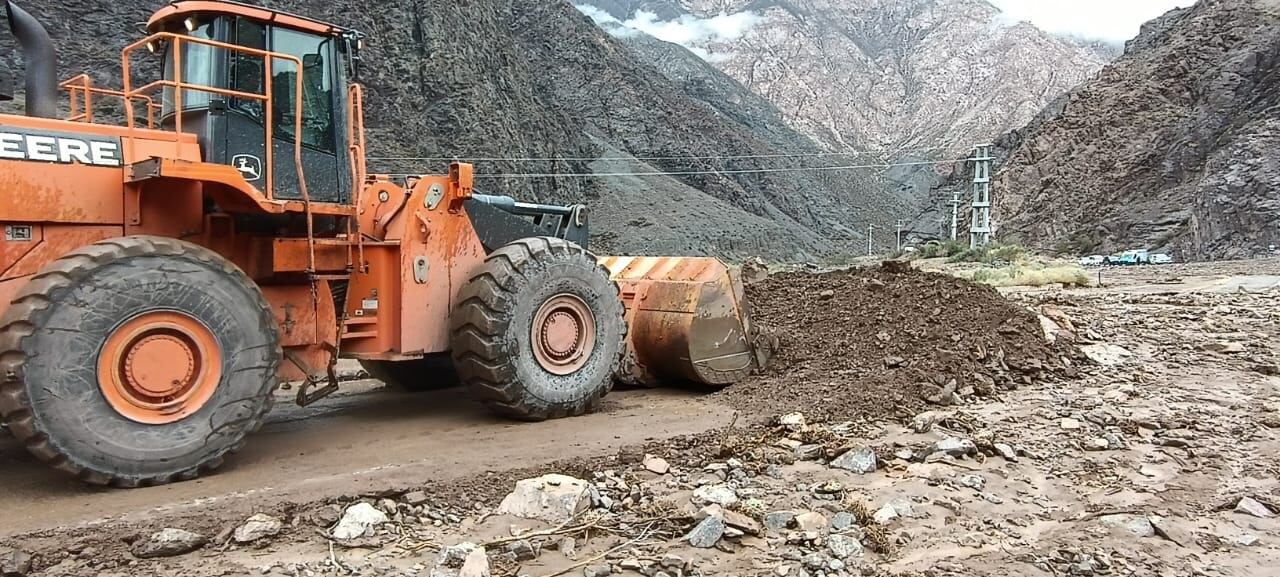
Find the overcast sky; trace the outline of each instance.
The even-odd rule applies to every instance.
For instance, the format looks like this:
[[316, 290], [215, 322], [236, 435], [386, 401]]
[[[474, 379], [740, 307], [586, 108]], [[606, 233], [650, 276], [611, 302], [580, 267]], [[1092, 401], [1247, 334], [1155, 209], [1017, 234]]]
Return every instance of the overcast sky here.
[[1118, 43], [1132, 38], [1137, 35], [1142, 24], [1174, 8], [1192, 5], [1195, 0], [988, 0], [993, 4], [1002, 9], [1011, 19], [1030, 22], [1038, 27], [1051, 33], [1066, 34]]

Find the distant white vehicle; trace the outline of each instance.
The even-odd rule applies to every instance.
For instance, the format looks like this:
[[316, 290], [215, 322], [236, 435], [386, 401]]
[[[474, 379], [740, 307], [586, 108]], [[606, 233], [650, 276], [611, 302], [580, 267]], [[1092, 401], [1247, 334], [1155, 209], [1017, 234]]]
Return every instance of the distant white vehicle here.
[[1102, 255], [1089, 255], [1091, 256], [1086, 256], [1079, 259], [1079, 265], [1088, 267], [1095, 266], [1100, 266], [1106, 263], [1107, 256]]
[[1150, 260], [1148, 261], [1152, 264], [1169, 264], [1173, 262], [1173, 257], [1167, 254], [1158, 253], [1150, 255]]

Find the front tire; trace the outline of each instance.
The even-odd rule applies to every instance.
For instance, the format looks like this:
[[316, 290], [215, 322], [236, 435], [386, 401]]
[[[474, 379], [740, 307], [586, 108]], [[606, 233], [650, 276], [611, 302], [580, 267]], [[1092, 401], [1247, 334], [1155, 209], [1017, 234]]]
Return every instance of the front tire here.
[[226, 455], [239, 449], [248, 433], [259, 428], [269, 410], [281, 354], [276, 324], [262, 292], [235, 265], [208, 249], [174, 239], [136, 236], [102, 241], [77, 250], [49, 264], [16, 295], [0, 322], [0, 411], [13, 434], [40, 460], [93, 484], [133, 487], [190, 479], [221, 465]]
[[581, 247], [561, 239], [538, 237], [517, 241], [493, 252], [460, 293], [460, 304], [451, 316], [452, 348], [458, 375], [480, 401], [499, 414], [523, 420], [540, 420], [579, 415], [596, 410], [610, 389], [623, 351], [626, 328], [618, 289], [593, 255]]

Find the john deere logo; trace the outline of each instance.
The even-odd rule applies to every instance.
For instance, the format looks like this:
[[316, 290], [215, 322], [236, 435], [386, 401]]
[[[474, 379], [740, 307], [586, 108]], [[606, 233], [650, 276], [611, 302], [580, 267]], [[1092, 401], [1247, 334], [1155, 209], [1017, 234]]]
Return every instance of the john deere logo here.
[[262, 175], [262, 162], [257, 156], [246, 154], [241, 154], [233, 156], [231, 164], [242, 174], [246, 181], [255, 181], [260, 179]]

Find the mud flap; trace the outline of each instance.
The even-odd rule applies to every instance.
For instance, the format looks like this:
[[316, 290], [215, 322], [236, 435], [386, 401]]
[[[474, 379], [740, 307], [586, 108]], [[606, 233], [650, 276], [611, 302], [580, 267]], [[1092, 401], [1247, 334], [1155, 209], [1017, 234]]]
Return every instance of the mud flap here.
[[626, 310], [628, 333], [626, 358], [617, 377], [623, 383], [655, 386], [664, 381], [684, 381], [719, 387], [740, 381], [768, 361], [767, 347], [756, 347], [757, 336], [750, 322], [741, 281], [723, 262], [713, 258], [676, 257], [626, 257], [612, 256], [599, 259], [619, 287]]

